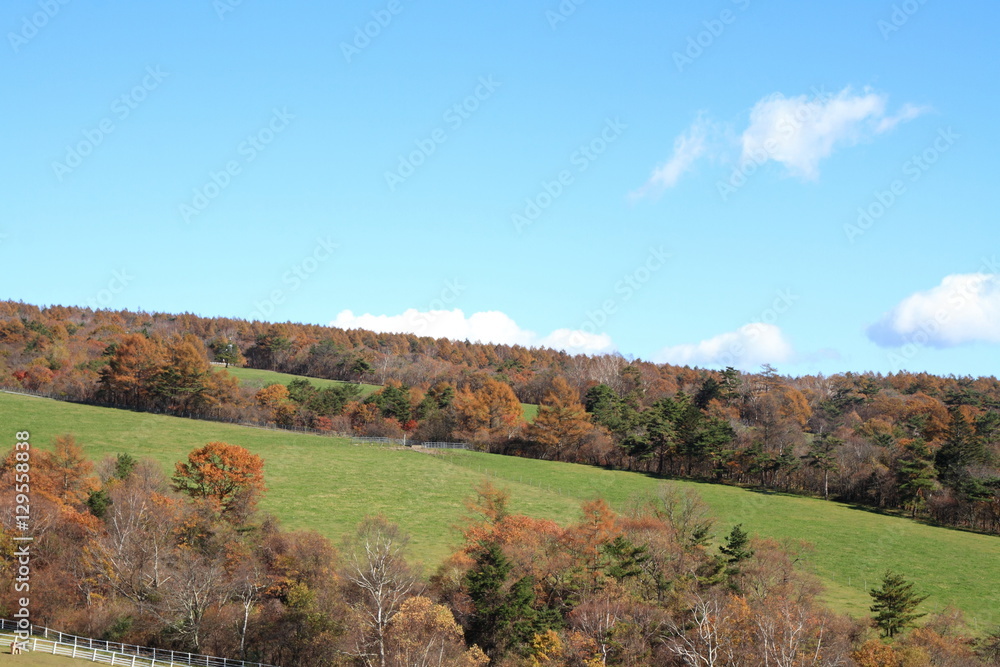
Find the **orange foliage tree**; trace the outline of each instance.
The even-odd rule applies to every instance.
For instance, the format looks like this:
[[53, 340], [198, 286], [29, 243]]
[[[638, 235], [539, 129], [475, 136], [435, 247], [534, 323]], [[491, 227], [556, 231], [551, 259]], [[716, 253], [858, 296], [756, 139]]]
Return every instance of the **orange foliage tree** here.
[[161, 344], [140, 334], [129, 334], [122, 337], [120, 341], [111, 345], [108, 350], [109, 358], [107, 366], [101, 371], [99, 396], [110, 403], [129, 407], [147, 407], [150, 398], [154, 379], [161, 369], [165, 360], [164, 350]]
[[278, 424], [287, 425], [291, 423], [296, 410], [294, 403], [290, 400], [288, 388], [284, 385], [278, 384], [271, 384], [259, 390], [255, 395], [255, 399], [258, 405], [267, 411], [267, 420]]
[[454, 405], [460, 428], [463, 434], [474, 439], [497, 438], [510, 438], [523, 420], [523, 412], [520, 402], [509, 385], [497, 380], [487, 379], [481, 388], [474, 391], [467, 386], [463, 387], [456, 395]]
[[78, 444], [72, 434], [56, 437], [52, 452], [36, 451], [34, 455], [33, 475], [34, 489], [59, 504], [71, 507], [80, 507], [99, 484], [93, 473], [93, 464], [84, 454], [82, 446]]
[[545, 397], [539, 407], [538, 413], [534, 421], [527, 430], [527, 436], [542, 445], [556, 461], [561, 460], [565, 451], [576, 449], [584, 438], [590, 433], [593, 427], [590, 418], [579, 398], [579, 394], [560, 376], [553, 381], [552, 389]]
[[187, 462], [178, 462], [172, 479], [174, 489], [185, 493], [194, 498], [204, 498], [215, 504], [223, 515], [233, 515], [252, 510], [259, 495], [265, 491], [263, 471], [264, 459], [239, 446], [216, 441], [189, 453]]

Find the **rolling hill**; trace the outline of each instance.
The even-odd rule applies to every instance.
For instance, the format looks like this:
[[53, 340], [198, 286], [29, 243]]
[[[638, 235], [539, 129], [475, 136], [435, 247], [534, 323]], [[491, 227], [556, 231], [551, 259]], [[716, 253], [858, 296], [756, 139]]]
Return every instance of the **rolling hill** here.
[[[411, 554], [431, 569], [459, 543], [456, 527], [464, 513], [462, 501], [485, 473], [494, 476], [512, 492], [514, 511], [567, 523], [576, 518], [580, 501], [601, 496], [620, 508], [633, 495], [653, 491], [664, 481], [645, 474], [471, 452], [430, 453], [353, 444], [345, 439], [252, 428], [68, 403], [10, 394], [0, 394], [0, 429], [7, 433], [30, 429], [33, 443], [44, 447], [57, 435], [73, 432], [93, 459], [121, 452], [154, 459], [168, 470], [191, 450], [215, 439], [241, 445], [264, 457], [268, 493], [263, 507], [280, 517], [288, 527], [314, 529], [336, 541], [366, 514], [381, 512], [412, 535]], [[716, 537], [736, 523], [761, 536], [807, 540], [815, 547], [806, 564], [826, 585], [825, 599], [837, 610], [866, 616], [869, 599], [866, 591], [887, 567], [901, 571], [931, 596], [924, 606], [932, 611], [952, 605], [966, 612], [973, 630], [982, 631], [1000, 622], [1000, 538], [932, 526], [823, 500], [684, 481], [672, 481], [677, 487], [695, 489], [717, 515]]]

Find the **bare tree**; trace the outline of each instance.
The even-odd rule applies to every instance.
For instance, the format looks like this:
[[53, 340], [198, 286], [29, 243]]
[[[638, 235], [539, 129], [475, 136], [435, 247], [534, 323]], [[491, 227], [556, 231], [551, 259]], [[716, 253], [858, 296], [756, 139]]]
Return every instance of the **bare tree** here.
[[260, 603], [262, 594], [267, 588], [270, 582], [263, 564], [252, 554], [247, 554], [240, 561], [235, 572], [231, 576], [233, 600], [239, 603], [242, 609], [242, 619], [237, 630], [240, 640], [239, 646], [241, 658], [246, 659], [246, 643], [250, 618]]
[[87, 547], [84, 560], [91, 570], [117, 594], [134, 602], [142, 610], [150, 604], [150, 600], [170, 577], [168, 563], [174, 540], [174, 529], [178, 519], [177, 508], [172, 500], [158, 491], [156, 480], [140, 475], [132, 475], [126, 480], [112, 487], [109, 493], [112, 502], [105, 518], [105, 531], [94, 539]]
[[220, 561], [207, 558], [190, 547], [180, 547], [175, 550], [173, 566], [174, 573], [170, 585], [166, 587], [163, 603], [159, 611], [160, 618], [168, 622], [175, 633], [195, 650], [201, 650], [202, 626], [206, 614], [213, 605], [222, 605], [232, 592], [227, 584], [224, 568]]
[[810, 638], [805, 610], [781, 597], [771, 606], [770, 613], [759, 613], [755, 615], [757, 642], [763, 658], [764, 664], [779, 667], [796, 667], [800, 665], [821, 665], [823, 628], [819, 628], [814, 651], [806, 651], [806, 641]]
[[675, 636], [666, 642], [668, 649], [690, 666], [707, 667], [738, 665], [742, 664], [735, 652], [733, 644], [727, 636], [727, 627], [734, 619], [734, 612], [728, 604], [716, 598], [705, 599], [696, 594], [695, 603], [690, 613], [690, 619], [684, 628], [671, 619], [667, 625]]
[[386, 631], [389, 624], [408, 598], [419, 593], [418, 576], [406, 563], [404, 552], [408, 539], [395, 524], [390, 523], [383, 516], [365, 517], [355, 534], [345, 545], [344, 577], [349, 584], [348, 598], [361, 624], [354, 645], [354, 653], [367, 666], [385, 667], [387, 663]]
[[626, 616], [626, 606], [619, 600], [607, 594], [583, 602], [574, 609], [569, 618], [571, 627], [581, 632], [596, 644], [600, 653], [602, 665], [607, 665], [612, 657], [618, 642], [614, 635], [616, 627]]

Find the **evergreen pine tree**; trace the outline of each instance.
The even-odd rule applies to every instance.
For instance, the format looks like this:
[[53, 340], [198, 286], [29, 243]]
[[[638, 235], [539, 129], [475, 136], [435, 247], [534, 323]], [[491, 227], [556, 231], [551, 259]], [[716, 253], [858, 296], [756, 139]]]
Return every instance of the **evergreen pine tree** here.
[[935, 463], [940, 481], [968, 497], [975, 497], [983, 494], [982, 483], [970, 475], [968, 467], [985, 463], [989, 460], [989, 454], [984, 442], [977, 434], [968, 418], [957, 408], [952, 408], [951, 413], [951, 422], [947, 437], [935, 456]]
[[900, 465], [897, 475], [897, 482], [903, 504], [911, 513], [914, 518], [917, 512], [924, 503], [928, 494], [934, 489], [936, 481], [932, 455], [926, 443], [922, 440], [916, 440], [905, 445], [906, 454], [900, 459]]
[[874, 602], [870, 609], [876, 615], [872, 618], [884, 636], [891, 638], [924, 614], [915, 612], [916, 607], [928, 597], [913, 593], [913, 583], [907, 581], [900, 575], [889, 570], [884, 575], [880, 588], [871, 589], [870, 594]]
[[727, 557], [727, 562], [731, 565], [736, 565], [741, 562], [747, 560], [753, 556], [754, 550], [750, 548], [750, 541], [749, 534], [742, 529], [742, 524], [736, 524], [726, 539], [725, 545], [720, 547], [720, 552]]
[[508, 586], [507, 581], [513, 566], [496, 543], [483, 543], [475, 556], [476, 565], [468, 573], [465, 578], [466, 589], [474, 609], [466, 633], [467, 643], [479, 645], [494, 661], [503, 656], [512, 648], [524, 645], [536, 634], [556, 625], [557, 621], [550, 610], [537, 611], [535, 607], [534, 582], [530, 576], [521, 578]]

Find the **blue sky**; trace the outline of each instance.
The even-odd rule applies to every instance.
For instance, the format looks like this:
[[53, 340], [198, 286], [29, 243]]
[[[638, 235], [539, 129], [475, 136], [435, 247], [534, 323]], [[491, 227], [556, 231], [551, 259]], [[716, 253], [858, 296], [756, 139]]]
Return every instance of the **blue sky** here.
[[5, 91], [0, 246], [5, 260], [0, 296], [38, 304], [72, 304], [353, 326], [630, 355], [658, 361], [753, 368], [768, 361], [787, 374], [912, 370], [961, 375], [1000, 374], [1000, 236], [994, 199], [1000, 131], [993, 108], [998, 92], [995, 3], [720, 1], [675, 8], [672, 3], [544, 2], [471, 3], [394, 0], [342, 3], [187, 0], [176, 3], [11, 1], [1, 7], [0, 87]]

